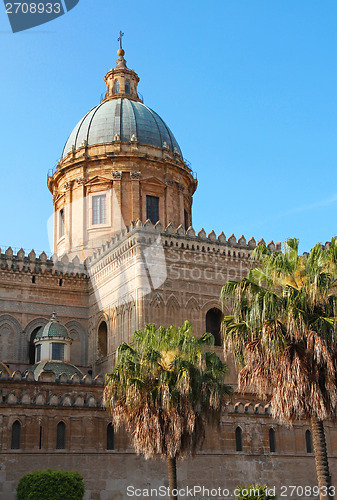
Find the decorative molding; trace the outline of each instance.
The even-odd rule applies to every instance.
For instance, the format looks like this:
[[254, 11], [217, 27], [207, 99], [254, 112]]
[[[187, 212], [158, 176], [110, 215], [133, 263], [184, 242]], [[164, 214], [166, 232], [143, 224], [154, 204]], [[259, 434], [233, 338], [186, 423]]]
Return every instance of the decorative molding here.
[[131, 170], [130, 175], [131, 180], [140, 180], [141, 178], [141, 172], [137, 171], [132, 171]]
[[113, 180], [121, 180], [122, 176], [122, 171], [112, 171], [112, 176]]

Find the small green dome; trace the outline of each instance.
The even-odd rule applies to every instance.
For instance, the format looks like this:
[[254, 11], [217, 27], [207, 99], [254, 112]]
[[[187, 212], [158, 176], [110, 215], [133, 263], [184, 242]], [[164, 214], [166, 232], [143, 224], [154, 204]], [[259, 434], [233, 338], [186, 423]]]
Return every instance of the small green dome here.
[[35, 381], [37, 379], [42, 370], [51, 371], [55, 374], [56, 378], [63, 373], [70, 379], [72, 375], [77, 374], [81, 379], [85, 375], [75, 366], [69, 363], [61, 361], [45, 361], [36, 364], [32, 366], [29, 370], [34, 373]]
[[55, 337], [70, 339], [71, 337], [66, 327], [59, 322], [56, 318], [56, 314], [54, 312], [49, 322], [44, 326], [39, 329], [36, 335], [35, 340], [46, 338]]

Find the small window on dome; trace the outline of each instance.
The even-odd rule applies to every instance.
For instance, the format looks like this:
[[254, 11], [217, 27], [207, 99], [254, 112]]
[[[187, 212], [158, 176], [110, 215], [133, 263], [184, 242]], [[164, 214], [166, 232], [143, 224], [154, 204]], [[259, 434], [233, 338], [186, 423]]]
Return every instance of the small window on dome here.
[[114, 83], [114, 93], [117, 94], [120, 92], [120, 84], [119, 80], [115, 80]]
[[36, 363], [39, 363], [41, 360], [41, 345], [39, 344], [36, 348]]
[[125, 92], [126, 94], [130, 94], [131, 93], [131, 89], [130, 82], [129, 80], [126, 80], [125, 85]]
[[63, 361], [64, 361], [64, 344], [58, 343], [52, 343], [52, 360]]

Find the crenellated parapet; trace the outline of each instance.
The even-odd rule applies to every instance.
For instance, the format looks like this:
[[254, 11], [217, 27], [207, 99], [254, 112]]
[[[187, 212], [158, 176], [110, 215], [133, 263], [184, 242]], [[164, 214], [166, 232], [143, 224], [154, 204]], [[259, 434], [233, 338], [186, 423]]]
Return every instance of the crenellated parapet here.
[[6, 371], [0, 371], [0, 404], [11, 405], [24, 405], [25, 407], [44, 406], [48, 407], [53, 406], [92, 408], [103, 408], [102, 402], [104, 379], [99, 375], [92, 379], [91, 375], [86, 375], [81, 379], [76, 373], [70, 378], [64, 373], [56, 377], [54, 373], [46, 371], [42, 371], [35, 381], [33, 372], [30, 371], [26, 372], [15, 371], [11, 377]]
[[33, 249], [27, 256], [22, 248], [15, 254], [12, 248], [8, 247], [5, 252], [2, 253], [0, 248], [0, 270], [17, 272], [29, 275], [35, 275], [39, 274], [47, 276], [51, 276], [64, 277], [68, 276], [75, 277], [79, 279], [87, 279], [87, 274], [84, 264], [78, 256], [73, 257], [70, 261], [66, 254], [59, 258], [55, 253], [51, 258], [48, 258], [46, 253], [42, 252], [38, 257]]
[[[120, 256], [124, 251], [136, 245], [136, 242], [142, 242], [150, 245], [160, 236], [164, 247], [171, 247], [211, 253], [219, 253], [232, 258], [245, 259], [249, 258], [252, 252], [257, 245], [266, 244], [263, 239], [256, 240], [252, 237], [247, 240], [242, 234], [238, 239], [232, 234], [227, 238], [223, 232], [216, 234], [214, 229], [207, 234], [203, 228], [196, 232], [193, 227], [189, 227], [186, 231], [182, 225], [175, 228], [172, 223], [168, 224], [165, 228], [159, 220], [154, 226], [149, 219], [144, 223], [138, 219], [127, 226], [120, 232], [116, 234], [109, 240], [94, 252], [86, 261], [87, 267], [91, 267], [100, 261], [102, 266], [102, 258], [109, 254], [109, 261], [114, 258]], [[272, 252], [277, 252], [281, 251], [281, 243], [270, 241], [266, 246]], [[131, 238], [131, 242], [125, 242]], [[132, 236], [135, 236], [132, 242]], [[112, 251], [116, 248], [116, 252]]]

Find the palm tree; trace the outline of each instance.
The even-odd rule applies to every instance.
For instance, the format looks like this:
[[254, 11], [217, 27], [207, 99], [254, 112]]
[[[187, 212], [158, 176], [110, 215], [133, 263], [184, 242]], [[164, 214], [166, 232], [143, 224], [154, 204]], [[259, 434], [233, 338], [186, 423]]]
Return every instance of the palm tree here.
[[107, 376], [104, 397], [105, 403], [112, 415], [116, 428], [123, 426], [131, 433], [133, 444], [137, 453], [143, 453], [146, 460], [157, 455], [167, 460], [169, 477], [170, 499], [176, 499], [175, 491], [177, 487], [176, 460], [189, 455], [193, 455], [203, 443], [206, 423], [219, 423], [225, 396], [230, 393], [230, 388], [223, 383], [228, 368], [214, 352], [208, 352], [205, 347], [214, 345], [213, 335], [206, 333], [200, 339], [192, 335], [192, 325], [186, 321], [182, 327], [156, 328], [152, 323], [143, 329], [134, 333], [130, 344], [123, 343], [118, 347], [116, 365], [112, 374]]
[[307, 254], [300, 256], [298, 252], [298, 239], [288, 239], [283, 252], [271, 253], [264, 244], [257, 247], [252, 255], [253, 267], [247, 277], [238, 282], [230, 281], [225, 284], [221, 293], [223, 308], [230, 300], [233, 308], [232, 315], [224, 317], [224, 345], [226, 353], [233, 352], [236, 363], [241, 369], [239, 376], [239, 391], [254, 390], [260, 398], [270, 398], [273, 416], [282, 422], [291, 423], [297, 419], [311, 419], [311, 424], [318, 482], [321, 498], [325, 498], [331, 484], [323, 422], [327, 418], [336, 418], [337, 396], [336, 371], [337, 365], [336, 306], [337, 242], [335, 238], [324, 248], [319, 243]]

